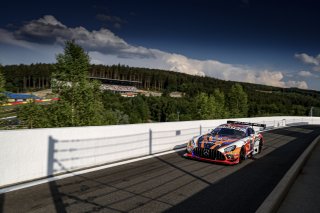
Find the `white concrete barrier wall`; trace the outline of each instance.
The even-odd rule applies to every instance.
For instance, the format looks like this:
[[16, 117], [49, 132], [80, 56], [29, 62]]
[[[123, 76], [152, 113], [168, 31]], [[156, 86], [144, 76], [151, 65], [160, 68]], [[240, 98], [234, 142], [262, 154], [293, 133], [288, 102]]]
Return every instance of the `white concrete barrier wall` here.
[[[26, 181], [32, 180], [70, 171], [103, 164], [170, 150], [184, 146], [192, 137], [208, 131], [225, 122], [230, 119], [222, 119], [218, 120], [209, 120], [178, 122], [156, 123], [124, 125], [89, 127], [63, 128], [55, 128], [24, 130], [14, 130], [0, 131], [0, 187]], [[265, 117], [232, 119], [234, 120], [251, 122], [264, 123], [269, 127], [277, 127], [304, 122], [311, 124], [320, 124], [320, 118], [312, 117], [295, 117], [284, 116], [280, 117]]]

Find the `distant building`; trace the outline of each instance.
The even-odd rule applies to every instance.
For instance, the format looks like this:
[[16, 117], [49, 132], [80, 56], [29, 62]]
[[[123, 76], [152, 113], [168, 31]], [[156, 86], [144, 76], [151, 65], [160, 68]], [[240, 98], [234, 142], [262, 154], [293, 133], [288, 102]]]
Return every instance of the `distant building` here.
[[57, 101], [60, 99], [56, 97], [55, 98], [51, 98], [43, 99], [35, 95], [29, 94], [23, 94], [7, 92], [2, 93], [7, 97], [7, 103], [6, 103], [1, 106], [10, 106], [26, 104], [32, 102], [41, 103], [45, 104], [50, 102], [53, 101]]
[[138, 91], [137, 86], [142, 83], [138, 81], [121, 80], [117, 79], [113, 79], [96, 77], [90, 77], [90, 79], [95, 80], [97, 80], [101, 82], [101, 89], [104, 90], [108, 90], [114, 93], [119, 93], [121, 96], [126, 97], [134, 97], [138, 95]]
[[7, 92], [4, 92], [4, 93], [7, 98], [7, 100], [9, 103], [14, 102], [26, 102], [34, 100], [38, 100], [42, 99], [37, 96], [29, 94], [23, 94]]
[[180, 92], [175, 91], [177, 92], [171, 92], [169, 95], [171, 96], [169, 97], [180, 98], [184, 96], [184, 93]]

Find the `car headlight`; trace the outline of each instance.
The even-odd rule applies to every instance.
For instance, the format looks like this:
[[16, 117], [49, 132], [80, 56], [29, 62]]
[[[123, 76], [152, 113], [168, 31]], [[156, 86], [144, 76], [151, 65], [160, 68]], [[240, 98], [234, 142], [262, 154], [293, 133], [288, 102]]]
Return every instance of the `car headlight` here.
[[224, 151], [225, 153], [230, 152], [234, 150], [235, 150], [236, 146], [237, 145], [234, 145], [230, 146], [224, 149]]

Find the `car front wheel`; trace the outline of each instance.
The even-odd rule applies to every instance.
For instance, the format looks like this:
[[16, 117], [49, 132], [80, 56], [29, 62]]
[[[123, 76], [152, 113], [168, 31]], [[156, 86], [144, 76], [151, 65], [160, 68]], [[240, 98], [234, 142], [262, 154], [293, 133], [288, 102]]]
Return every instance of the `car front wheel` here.
[[258, 153], [261, 153], [262, 152], [263, 144], [261, 139], [259, 142], [259, 149]]
[[245, 159], [245, 149], [243, 146], [240, 151], [239, 158], [239, 163], [242, 163]]

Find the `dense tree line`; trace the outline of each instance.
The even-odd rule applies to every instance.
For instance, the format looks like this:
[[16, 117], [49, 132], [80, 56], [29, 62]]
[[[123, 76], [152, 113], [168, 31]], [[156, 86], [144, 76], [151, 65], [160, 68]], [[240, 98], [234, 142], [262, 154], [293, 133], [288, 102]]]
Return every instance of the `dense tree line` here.
[[52, 73], [54, 69], [54, 64], [44, 64], [38, 63], [40, 64], [22, 65], [24, 64], [16, 65], [9, 65], [3, 67], [4, 76], [6, 80], [6, 84], [5, 87], [7, 91], [16, 92], [20, 93], [18, 92], [37, 91], [35, 90], [50, 88], [51, 78]]
[[[213, 94], [200, 93], [194, 97], [188, 97], [176, 98], [168, 96], [154, 97], [147, 97], [139, 95], [139, 96], [132, 98], [124, 98], [119, 95], [108, 92], [105, 92], [102, 99], [105, 108], [108, 112], [110, 124], [140, 123], [147, 122], [187, 121], [188, 120], [215, 119], [233, 117], [243, 117], [247, 116], [247, 108], [248, 104], [246, 101], [246, 94], [241, 92], [242, 87], [240, 85], [236, 84], [231, 92], [227, 96], [236, 98], [241, 101], [241, 105], [233, 104], [226, 105], [225, 96], [219, 89], [215, 90]], [[234, 115], [233, 112], [237, 112]]]

